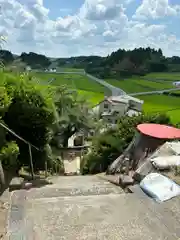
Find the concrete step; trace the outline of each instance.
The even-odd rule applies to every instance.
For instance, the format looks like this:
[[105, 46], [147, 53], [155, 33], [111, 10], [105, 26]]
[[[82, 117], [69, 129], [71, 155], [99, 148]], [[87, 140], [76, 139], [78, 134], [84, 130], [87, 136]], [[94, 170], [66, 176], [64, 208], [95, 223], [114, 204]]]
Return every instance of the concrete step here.
[[175, 233], [178, 238], [180, 235], [180, 197], [176, 197], [165, 202], [159, 203], [158, 203], [147, 195], [147, 194], [143, 192], [139, 185], [135, 185], [128, 188], [133, 193], [131, 194], [133, 198], [139, 200], [139, 203], [140, 201], [142, 205], [146, 206], [148, 212], [149, 211], [153, 213], [165, 226], [167, 226], [170, 231]]
[[84, 196], [97, 195], [116, 194], [120, 194], [123, 192], [121, 188], [116, 186], [115, 186], [106, 180], [103, 180], [94, 176], [65, 176], [63, 177], [56, 178], [51, 178], [50, 181], [54, 183], [53, 184], [37, 189], [32, 189], [26, 194], [28, 194], [28, 198], [36, 199], [41, 198], [62, 197], [69, 196]]
[[21, 189], [23, 185], [24, 179], [20, 177], [14, 177], [11, 181], [9, 187], [9, 191], [12, 191]]
[[165, 240], [163, 239], [172, 240], [177, 240], [177, 236], [173, 229], [169, 229], [159, 218], [142, 203], [130, 194], [110, 194], [108, 195], [103, 195], [67, 197], [32, 199], [27, 199], [27, 200], [24, 206], [24, 220], [19, 229], [15, 228], [11, 229], [11, 239], [56, 239], [65, 239], [69, 240], [80, 239], [99, 239], [136, 240], [143, 239], [150, 240], [154, 239]]
[[[41, 239], [46, 240], [51, 239], [55, 240], [63, 239], [72, 240], [77, 239], [81, 240], [88, 239], [93, 240], [97, 239], [128, 240], [136, 240], [143, 239], [150, 240], [154, 239], [163, 240], [177, 240], [180, 235], [180, 198], [176, 198], [166, 203], [160, 204], [144, 196], [139, 195], [138, 190], [128, 194], [122, 193], [118, 187], [104, 180], [100, 179], [95, 176], [78, 176], [74, 177], [55, 177], [50, 179], [54, 184], [37, 189], [33, 189], [26, 191], [22, 190], [13, 192], [10, 213], [8, 220], [8, 226], [9, 240], [24, 239], [28, 240], [35, 239]], [[75, 195], [68, 194], [77, 189], [81, 192]]]

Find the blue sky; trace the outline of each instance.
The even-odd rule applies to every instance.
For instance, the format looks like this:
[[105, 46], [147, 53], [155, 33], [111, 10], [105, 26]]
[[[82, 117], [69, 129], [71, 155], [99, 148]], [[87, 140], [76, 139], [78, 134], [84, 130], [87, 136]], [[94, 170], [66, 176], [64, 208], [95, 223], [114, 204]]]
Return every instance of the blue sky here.
[[83, 4], [83, 0], [44, 0], [44, 6], [50, 10], [49, 15], [49, 16], [51, 19], [55, 19], [59, 17], [60, 16], [64, 17], [65, 16], [72, 14], [76, 14], [76, 13], [82, 5]]
[[65, 57], [83, 55], [92, 55], [92, 54], [105, 56], [118, 48], [132, 49], [136, 47], [148, 47], [161, 48], [165, 56], [180, 55], [180, 30], [179, 26], [180, 20], [180, 0], [0, 0], [1, 11], [0, 18], [0, 34], [6, 36], [7, 42], [3, 47], [17, 53], [33, 51], [53, 57]]

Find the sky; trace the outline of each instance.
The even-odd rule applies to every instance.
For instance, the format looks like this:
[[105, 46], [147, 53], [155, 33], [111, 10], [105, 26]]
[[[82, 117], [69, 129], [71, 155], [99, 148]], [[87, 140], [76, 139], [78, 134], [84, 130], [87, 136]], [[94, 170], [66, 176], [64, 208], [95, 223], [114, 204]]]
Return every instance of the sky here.
[[6, 40], [2, 47], [11, 51], [16, 54], [23, 52], [35, 52], [46, 55], [50, 57], [66, 57], [84, 55], [97, 55], [106, 56], [119, 48], [132, 49], [139, 47], [146, 47], [161, 48], [165, 56], [180, 55], [180, 0], [85, 0], [0, 0], [0, 35], [5, 36]]

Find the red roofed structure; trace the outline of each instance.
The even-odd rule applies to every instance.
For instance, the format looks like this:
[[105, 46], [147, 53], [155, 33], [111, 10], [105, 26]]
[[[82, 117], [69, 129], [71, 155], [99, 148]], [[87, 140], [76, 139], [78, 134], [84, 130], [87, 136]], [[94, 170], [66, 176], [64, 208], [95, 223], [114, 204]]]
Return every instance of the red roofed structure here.
[[151, 155], [161, 146], [166, 142], [168, 141], [180, 139], [180, 129], [173, 127], [165, 125], [150, 123], [149, 123], [138, 124], [136, 133], [132, 141], [124, 152], [124, 153], [119, 156], [109, 167], [107, 171], [107, 173], [108, 173], [112, 174], [121, 172], [121, 170], [125, 165], [128, 172], [129, 169], [130, 170], [135, 171], [145, 162], [147, 158]]
[[158, 124], [154, 124], [152, 123], [148, 124], [144, 123], [145, 124], [139, 124], [137, 127], [137, 128], [142, 134], [150, 136], [155, 138], [164, 139], [180, 139], [180, 129], [165, 125]]

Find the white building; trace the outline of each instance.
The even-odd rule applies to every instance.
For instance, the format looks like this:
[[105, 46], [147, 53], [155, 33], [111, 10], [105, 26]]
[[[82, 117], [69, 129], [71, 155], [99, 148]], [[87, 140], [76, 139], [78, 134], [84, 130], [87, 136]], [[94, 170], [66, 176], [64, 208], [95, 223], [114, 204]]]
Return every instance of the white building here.
[[178, 82], [173, 82], [173, 85], [177, 87], [180, 87], [180, 81], [176, 81]]
[[31, 71], [32, 70], [30, 66], [26, 66], [26, 71]]
[[58, 71], [54, 68], [53, 68], [48, 71], [50, 72], [54, 72]]
[[142, 106], [144, 102], [143, 101], [136, 98], [132, 97], [128, 95], [124, 95], [120, 96], [113, 96], [106, 98], [101, 102], [93, 108], [93, 112], [100, 115], [100, 117], [109, 122], [113, 124], [116, 123], [117, 119], [121, 116], [126, 116], [124, 115], [130, 116], [137, 115], [142, 112]]

